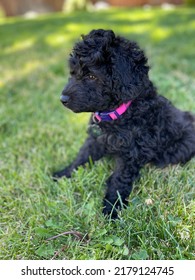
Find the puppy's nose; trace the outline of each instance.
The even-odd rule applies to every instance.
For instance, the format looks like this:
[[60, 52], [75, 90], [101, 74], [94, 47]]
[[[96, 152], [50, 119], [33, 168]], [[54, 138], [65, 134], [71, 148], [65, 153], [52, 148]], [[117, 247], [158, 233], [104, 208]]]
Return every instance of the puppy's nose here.
[[68, 102], [69, 98], [69, 96], [65, 95], [61, 95], [60, 100], [65, 106]]

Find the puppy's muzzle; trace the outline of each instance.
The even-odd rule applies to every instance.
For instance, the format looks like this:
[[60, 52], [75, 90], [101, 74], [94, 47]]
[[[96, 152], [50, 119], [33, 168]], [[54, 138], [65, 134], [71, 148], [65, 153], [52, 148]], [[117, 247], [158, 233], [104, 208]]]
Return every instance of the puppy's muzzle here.
[[68, 102], [69, 98], [69, 96], [65, 95], [61, 95], [60, 100], [64, 106], [66, 106]]

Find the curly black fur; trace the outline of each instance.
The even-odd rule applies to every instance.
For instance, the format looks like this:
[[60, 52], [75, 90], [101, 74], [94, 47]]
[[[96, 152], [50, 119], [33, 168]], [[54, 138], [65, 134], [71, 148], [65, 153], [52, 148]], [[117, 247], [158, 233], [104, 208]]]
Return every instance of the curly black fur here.
[[[87, 35], [82, 37], [82, 41], [78, 42], [75, 46], [69, 60], [70, 68], [70, 79], [63, 91], [61, 99], [65, 106], [75, 112], [100, 112], [109, 111], [116, 108], [125, 102], [132, 100], [132, 104], [124, 114], [116, 120], [107, 122], [105, 121], [96, 124], [95, 133], [93, 129], [89, 129], [89, 135], [79, 153], [77, 157], [70, 166], [61, 171], [54, 174], [55, 179], [63, 176], [70, 177], [72, 172], [80, 166], [86, 164], [90, 157], [94, 162], [108, 154], [115, 156], [116, 164], [115, 170], [107, 181], [107, 189], [104, 201], [103, 214], [111, 214], [113, 218], [117, 217], [117, 209], [121, 207], [121, 203], [118, 198], [119, 193], [123, 204], [127, 203], [127, 199], [131, 191], [134, 180], [138, 177], [140, 170], [145, 164], [152, 163], [159, 167], [164, 167], [170, 164], [185, 163], [191, 159], [195, 154], [195, 118], [191, 113], [182, 111], [176, 108], [165, 98], [158, 95], [154, 86], [148, 76], [149, 68], [147, 64], [147, 59], [142, 51], [136, 43], [119, 36], [115, 36], [114, 31], [109, 31], [101, 30], [93, 30]], [[90, 125], [94, 124], [93, 118], [90, 118]]]

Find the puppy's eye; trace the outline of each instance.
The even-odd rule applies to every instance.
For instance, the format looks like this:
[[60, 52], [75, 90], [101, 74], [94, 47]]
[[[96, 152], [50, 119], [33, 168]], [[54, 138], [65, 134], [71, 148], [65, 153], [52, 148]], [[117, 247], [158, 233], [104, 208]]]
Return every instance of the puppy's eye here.
[[90, 74], [88, 75], [89, 79], [94, 80], [97, 78], [94, 76], [95, 75]]

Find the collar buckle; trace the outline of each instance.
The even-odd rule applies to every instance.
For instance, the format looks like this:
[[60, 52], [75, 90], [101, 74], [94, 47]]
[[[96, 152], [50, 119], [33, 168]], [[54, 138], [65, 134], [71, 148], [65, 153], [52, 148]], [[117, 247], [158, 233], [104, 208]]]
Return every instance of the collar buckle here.
[[96, 124], [100, 123], [101, 122], [101, 118], [99, 118], [101, 117], [97, 118], [97, 113], [93, 113], [92, 118], [93, 122]]

